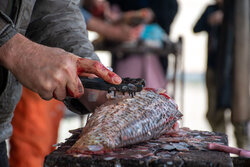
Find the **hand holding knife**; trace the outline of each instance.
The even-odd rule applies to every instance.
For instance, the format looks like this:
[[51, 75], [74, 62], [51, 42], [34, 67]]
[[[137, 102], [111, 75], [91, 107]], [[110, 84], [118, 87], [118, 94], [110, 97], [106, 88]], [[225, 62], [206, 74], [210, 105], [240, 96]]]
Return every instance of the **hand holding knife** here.
[[124, 78], [122, 79], [122, 83], [118, 85], [111, 84], [107, 82], [100, 78], [96, 78], [80, 77], [80, 79], [84, 87], [85, 88], [101, 90], [107, 91], [109, 92], [114, 91], [119, 91], [123, 93], [127, 92], [131, 95], [133, 96], [135, 93], [141, 91], [142, 89], [145, 85], [145, 81], [142, 79], [137, 78], [139, 79]]
[[[145, 85], [145, 81], [144, 80], [139, 78], [137, 79], [127, 78], [123, 78], [121, 84], [117, 85], [111, 84], [107, 82], [100, 78], [93, 78], [83, 77], [79, 77], [81, 82], [82, 83], [84, 88], [99, 90], [108, 91], [106, 92], [111, 92], [113, 91], [115, 96], [116, 91], [118, 91], [124, 93], [126, 92], [133, 97], [137, 91], [138, 92], [141, 91]], [[66, 97], [65, 101], [64, 99], [64, 104], [72, 111], [80, 115], [90, 113], [90, 111], [78, 100], [80, 99], [70, 97]]]

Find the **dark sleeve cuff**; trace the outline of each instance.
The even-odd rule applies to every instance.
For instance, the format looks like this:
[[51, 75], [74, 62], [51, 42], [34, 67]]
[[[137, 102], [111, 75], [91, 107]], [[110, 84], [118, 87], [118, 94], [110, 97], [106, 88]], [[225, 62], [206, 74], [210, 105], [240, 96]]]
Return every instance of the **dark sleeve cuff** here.
[[3, 45], [9, 40], [16, 34], [17, 34], [17, 30], [16, 30], [14, 25], [11, 19], [5, 14], [1, 11], [0, 12], [0, 48]]

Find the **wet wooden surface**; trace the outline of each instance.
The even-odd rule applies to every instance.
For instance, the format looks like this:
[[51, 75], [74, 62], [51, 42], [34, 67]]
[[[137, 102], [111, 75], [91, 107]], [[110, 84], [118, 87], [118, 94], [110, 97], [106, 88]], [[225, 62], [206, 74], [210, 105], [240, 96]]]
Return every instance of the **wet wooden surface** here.
[[240, 157], [232, 157], [232, 162], [233, 160], [234, 167], [250, 167], [250, 158]]
[[207, 144], [213, 142], [227, 145], [228, 143], [226, 135], [219, 133], [189, 130], [188, 128], [181, 128], [179, 132], [170, 132], [163, 135], [158, 139], [155, 139], [135, 145], [124, 148], [118, 149], [99, 155], [87, 155], [83, 154], [71, 155], [66, 152], [75, 142], [79, 137], [81, 129], [79, 129], [72, 131], [73, 135], [64, 143], [60, 145], [57, 149], [46, 157], [45, 162], [45, 167], [50, 167], [54, 166], [63, 167], [112, 167], [163, 167], [171, 166], [186, 167], [208, 167], [206, 166], [215, 167], [231, 167], [233, 164], [229, 154], [221, 152], [207, 150]]

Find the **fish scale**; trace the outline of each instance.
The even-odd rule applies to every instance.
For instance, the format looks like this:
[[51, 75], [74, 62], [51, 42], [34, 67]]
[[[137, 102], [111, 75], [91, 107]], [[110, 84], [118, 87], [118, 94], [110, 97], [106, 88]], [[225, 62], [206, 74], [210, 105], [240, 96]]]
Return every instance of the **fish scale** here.
[[177, 120], [181, 118], [182, 114], [178, 110], [177, 106], [173, 100], [169, 99], [162, 95], [157, 94], [155, 91], [147, 90], [143, 90], [137, 93], [134, 97], [124, 97], [120, 99], [110, 100], [101, 106], [96, 109], [89, 119], [86, 125], [83, 129], [83, 133], [79, 139], [68, 151], [70, 153], [83, 153], [87, 151], [93, 151], [92, 148], [96, 151], [112, 149], [129, 145], [159, 137], [161, 135], [167, 130], [171, 129], [174, 124]]

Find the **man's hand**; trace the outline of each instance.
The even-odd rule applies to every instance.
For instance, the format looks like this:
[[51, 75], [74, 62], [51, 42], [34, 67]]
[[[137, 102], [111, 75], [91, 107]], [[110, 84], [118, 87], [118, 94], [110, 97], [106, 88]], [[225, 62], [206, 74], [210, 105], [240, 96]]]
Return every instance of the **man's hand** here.
[[[119, 25], [115, 25], [113, 30], [110, 34], [110, 39], [112, 39], [111, 37], [120, 41], [134, 41], [138, 40], [144, 28], [144, 25], [139, 25], [135, 27], [131, 27], [128, 25], [123, 24]], [[107, 37], [108, 39], [108, 36]]]
[[115, 84], [120, 84], [121, 80], [119, 76], [105, 68], [100, 62], [84, 58], [81, 58], [63, 50], [63, 49], [48, 47], [35, 43], [29, 40], [20, 34], [16, 34], [15, 36], [1, 47], [0, 48], [0, 64], [11, 71], [20, 82], [26, 87], [36, 92], [44, 99], [48, 100], [53, 97], [59, 100], [63, 100], [67, 95], [74, 97], [80, 97], [84, 92], [83, 87], [78, 76], [88, 76], [94, 74], [108, 82]]
[[128, 21], [134, 18], [142, 18], [144, 21], [144, 23], [149, 23], [153, 20], [155, 16], [153, 11], [149, 8], [143, 8], [139, 10], [135, 10], [129, 11], [124, 13], [123, 17], [124, 17], [123, 19], [127, 21]]
[[144, 26], [143, 25], [139, 25], [135, 27], [132, 27], [128, 25], [124, 24], [113, 25], [109, 23], [104, 22], [104, 21], [99, 19], [95, 17], [93, 17], [88, 21], [87, 26], [88, 30], [94, 31], [106, 37], [107, 39], [122, 42], [129, 41], [133, 41], [137, 40], [140, 36], [142, 31], [143, 31]]

